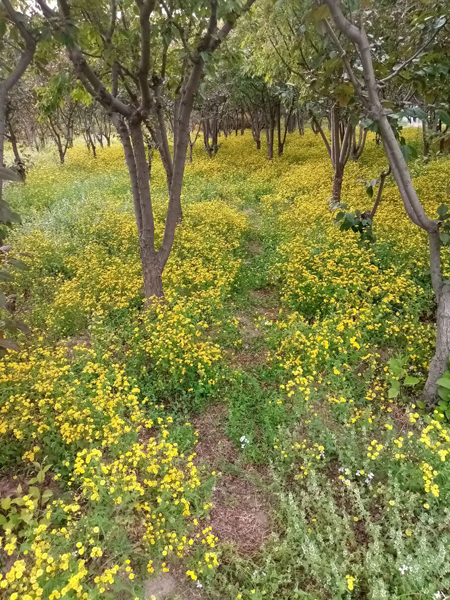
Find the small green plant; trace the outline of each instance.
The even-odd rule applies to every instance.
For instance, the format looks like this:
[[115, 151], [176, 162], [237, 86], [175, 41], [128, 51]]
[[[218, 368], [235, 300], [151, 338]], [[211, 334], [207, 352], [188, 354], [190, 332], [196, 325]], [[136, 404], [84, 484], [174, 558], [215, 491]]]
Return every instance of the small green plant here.
[[33, 521], [38, 521], [42, 511], [50, 499], [53, 495], [53, 490], [43, 487], [46, 472], [50, 469], [51, 465], [42, 466], [38, 463], [33, 463], [38, 470], [36, 475], [28, 481], [26, 485], [19, 484], [14, 492], [0, 500], [0, 525], [6, 533], [10, 533], [14, 532], [19, 537], [22, 535], [24, 527], [28, 525]]
[[437, 380], [438, 388], [439, 401], [435, 408], [444, 415], [447, 420], [450, 420], [450, 371], [446, 371], [441, 378]]
[[347, 206], [345, 203], [341, 203], [335, 208], [340, 209], [335, 218], [335, 222], [338, 224], [341, 231], [347, 231], [351, 229], [353, 231], [360, 234], [362, 240], [366, 240], [371, 242], [375, 241], [372, 229], [372, 219], [370, 211], [366, 211], [362, 212], [356, 209], [354, 212], [346, 212]]
[[414, 387], [420, 382], [419, 378], [409, 375], [408, 375], [406, 367], [407, 361], [407, 357], [401, 357], [397, 358], [391, 358], [389, 361], [389, 369], [390, 373], [388, 378], [390, 385], [388, 392], [388, 398], [396, 398], [399, 394], [402, 385], [407, 386]]

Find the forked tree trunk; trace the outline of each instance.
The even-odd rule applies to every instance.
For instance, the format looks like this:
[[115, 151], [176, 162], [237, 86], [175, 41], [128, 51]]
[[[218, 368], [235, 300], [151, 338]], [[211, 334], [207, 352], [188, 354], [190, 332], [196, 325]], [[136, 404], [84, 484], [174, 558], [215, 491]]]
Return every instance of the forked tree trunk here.
[[331, 134], [331, 145], [328, 140], [319, 121], [313, 116], [311, 122], [314, 133], [320, 133], [333, 167], [333, 185], [331, 198], [333, 205], [340, 204], [344, 172], [350, 154], [351, 142], [351, 138], [353, 131], [353, 127], [349, 120], [345, 125], [340, 119], [340, 111], [339, 107], [335, 105], [331, 109], [329, 118]]
[[353, 131], [352, 138], [352, 142], [351, 157], [353, 161], [357, 161], [362, 154], [365, 147], [368, 131], [360, 126], [359, 129], [358, 140], [356, 134], [356, 127]]
[[256, 145], [256, 147], [259, 151], [261, 148], [261, 135], [262, 121], [262, 117], [260, 118], [259, 110], [254, 112], [250, 112], [252, 135]]
[[[249, 10], [254, 0], [247, 0], [238, 15], [232, 11], [219, 29], [217, 21], [217, 3], [212, 3], [209, 24], [191, 57], [191, 66], [184, 78], [174, 103], [172, 177], [166, 171], [169, 196], [162, 241], [157, 251], [155, 247], [155, 228], [150, 185], [150, 174], [142, 127], [156, 111], [158, 138], [167, 138], [164, 120], [158, 96], [161, 76], [157, 75], [150, 60], [152, 35], [151, 30], [151, 17], [155, 2], [138, 2], [141, 50], [136, 72], [141, 100], [136, 103], [136, 92], [128, 92], [131, 102], [128, 104], [119, 98], [112, 70], [113, 85], [110, 92], [93, 69], [73, 36], [74, 26], [68, 1], [59, 3], [60, 12], [53, 11], [44, 0], [37, 0], [48, 22], [58, 21], [57, 28], [72, 37], [73, 43], [67, 46], [67, 52], [78, 76], [91, 96], [102, 105], [109, 115], [120, 137], [123, 147], [132, 189], [134, 209], [139, 236], [139, 244], [143, 273], [145, 296], [150, 303], [153, 296], [163, 297], [162, 274], [172, 250], [176, 229], [182, 218], [181, 195], [189, 137], [189, 127], [195, 96], [199, 88], [205, 65], [204, 53], [210, 55], [218, 48], [231, 30], [240, 14]], [[167, 139], [163, 139], [160, 154], [163, 159]]]

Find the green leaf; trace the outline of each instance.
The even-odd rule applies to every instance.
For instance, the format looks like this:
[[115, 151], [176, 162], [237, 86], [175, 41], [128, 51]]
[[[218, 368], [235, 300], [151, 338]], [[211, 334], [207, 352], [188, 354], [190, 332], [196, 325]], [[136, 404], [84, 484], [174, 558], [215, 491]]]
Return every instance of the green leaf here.
[[396, 380], [392, 381], [391, 386], [388, 392], [388, 398], [393, 398], [397, 397], [400, 391], [400, 382]]
[[3, 270], [0, 270], [0, 281], [11, 281], [13, 278], [11, 274]]
[[28, 494], [37, 499], [38, 498], [40, 497], [40, 492], [38, 487], [34, 486], [30, 486], [28, 490]]
[[415, 147], [409, 144], [404, 144], [400, 146], [402, 153], [406, 161], [408, 161], [417, 157], [418, 156], [417, 151]]
[[18, 269], [22, 270], [26, 270], [29, 268], [27, 264], [23, 261], [19, 259], [10, 257], [12, 258], [8, 258], [8, 263]]
[[21, 219], [19, 215], [13, 211], [5, 201], [0, 200], [0, 222], [7, 224], [14, 223], [21, 223]]
[[4, 515], [0, 514], [0, 526], [3, 526], [7, 521], [6, 517]]
[[447, 389], [450, 389], [450, 376], [448, 377], [444, 376], [438, 379], [437, 381], [437, 385], [443, 387]]
[[28, 524], [33, 518], [33, 514], [26, 509], [23, 509], [21, 512], [21, 517], [24, 522]]
[[10, 321], [9, 325], [8, 323], [8, 328], [13, 328], [17, 330], [19, 330], [26, 335], [30, 335], [31, 334], [31, 330], [29, 326], [25, 323], [21, 321], [13, 320], [15, 321]]
[[447, 389], [443, 387], [439, 387], [438, 390], [438, 394], [440, 398], [446, 401], [449, 401], [450, 399], [450, 389]]
[[406, 376], [403, 383], [407, 386], [413, 386], [417, 385], [420, 381], [420, 379], [416, 377], [410, 376]]
[[0, 166], [0, 179], [1, 179], [9, 181], [18, 182], [23, 180], [21, 175], [16, 171], [2, 166]]
[[450, 116], [448, 113], [441, 109], [437, 109], [436, 111], [436, 115], [446, 126], [450, 126]]
[[4, 498], [3, 500], [2, 498], [0, 505], [3, 511], [4, 510], [9, 510], [9, 509], [11, 505], [11, 498]]
[[437, 212], [439, 216], [441, 219], [445, 219], [448, 214], [448, 207], [445, 205], [440, 205], [437, 210]]
[[20, 346], [14, 340], [4, 339], [0, 339], [0, 347], [11, 350], [15, 351], [19, 351], [20, 350]]
[[0, 290], [0, 307], [4, 309], [4, 310], [8, 310], [7, 298], [6, 297], [4, 293]]
[[310, 15], [315, 22], [318, 22], [324, 19], [328, 18], [330, 13], [327, 5], [323, 4], [314, 10], [311, 11]]
[[448, 245], [450, 242], [450, 235], [446, 233], [441, 233], [440, 236], [441, 243], [444, 245]]
[[47, 502], [47, 500], [53, 496], [53, 494], [52, 490], [48, 489], [47, 489], [43, 492], [42, 496], [42, 500], [43, 502]]
[[401, 377], [405, 375], [405, 371], [404, 366], [406, 361], [405, 358], [391, 358], [388, 362], [389, 368], [392, 373], [398, 377]]

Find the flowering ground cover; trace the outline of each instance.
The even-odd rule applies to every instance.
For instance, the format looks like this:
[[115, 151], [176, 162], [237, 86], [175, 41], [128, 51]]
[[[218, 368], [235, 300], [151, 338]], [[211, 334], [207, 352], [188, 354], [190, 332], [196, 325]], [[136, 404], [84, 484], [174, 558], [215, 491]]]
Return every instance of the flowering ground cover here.
[[[126, 173], [120, 146], [102, 149], [95, 160], [76, 144], [63, 166], [56, 166], [51, 154], [37, 157], [25, 187], [9, 186], [6, 198], [25, 221], [7, 240], [29, 267], [15, 273], [9, 289], [18, 317], [31, 327], [18, 352], [8, 352], [0, 361], [0, 453], [1, 597], [19, 600], [74, 598], [158, 598], [327, 599], [331, 598], [418, 599], [444, 598], [450, 591], [450, 431], [444, 413], [424, 414], [418, 399], [433, 349], [435, 309], [429, 275], [426, 237], [407, 220], [394, 182], [388, 179], [373, 229], [375, 241], [362, 240], [358, 233], [340, 230], [329, 211], [332, 167], [320, 138], [307, 129], [305, 136], [289, 135], [284, 156], [269, 163], [255, 148], [250, 134], [225, 138], [213, 160], [198, 149], [188, 167], [183, 194], [184, 216], [164, 277], [166, 301], [144, 308], [137, 236]], [[377, 178], [386, 164], [381, 147], [370, 139], [360, 160], [347, 165], [342, 198], [352, 210], [371, 208], [363, 181]], [[413, 162], [414, 184], [430, 216], [448, 201], [449, 158]], [[151, 175], [159, 236], [162, 232], [166, 174], [155, 159]], [[166, 595], [154, 583], [173, 575], [178, 586]], [[417, 130], [406, 131], [411, 143], [418, 144]], [[445, 273], [450, 276], [450, 261], [445, 257]]]

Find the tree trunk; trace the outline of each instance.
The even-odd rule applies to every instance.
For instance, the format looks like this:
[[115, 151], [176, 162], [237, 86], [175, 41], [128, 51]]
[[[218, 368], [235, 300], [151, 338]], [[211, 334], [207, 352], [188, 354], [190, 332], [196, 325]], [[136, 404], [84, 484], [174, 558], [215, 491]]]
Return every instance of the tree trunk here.
[[298, 127], [299, 135], [303, 136], [304, 134], [304, 119], [303, 115], [300, 110], [299, 108], [297, 111], [297, 123]]
[[273, 160], [274, 136], [275, 123], [272, 106], [270, 107], [268, 113], [269, 111], [269, 116], [268, 121], [266, 125], [266, 130], [267, 152], [267, 156], [269, 160]]
[[422, 122], [422, 126], [423, 146], [423, 155], [424, 157], [428, 157], [430, 152], [430, 141], [428, 133], [428, 124], [426, 119], [425, 118]]
[[164, 294], [162, 280], [162, 268], [155, 251], [153, 241], [144, 229], [139, 236], [140, 255], [143, 269], [144, 295], [148, 299], [154, 297], [163, 298]]
[[209, 119], [205, 119], [203, 123], [203, 133], [204, 143], [205, 149], [208, 154], [209, 158], [212, 158], [212, 147], [209, 140], [210, 136], [210, 132]]
[[283, 152], [283, 145], [281, 130], [281, 104], [282, 103], [278, 102], [276, 110], [276, 122], [277, 130], [278, 152], [278, 157], [282, 156]]
[[438, 303], [436, 324], [437, 328], [435, 354], [430, 364], [428, 378], [423, 391], [423, 398], [426, 403], [431, 406], [435, 405], [439, 399], [437, 381], [448, 368], [448, 361], [450, 353], [450, 290], [445, 285], [440, 294]]
[[266, 128], [267, 153], [267, 156], [269, 160], [273, 160], [273, 142], [274, 132], [273, 125], [271, 122]]
[[339, 169], [337, 169], [334, 174], [333, 180], [333, 184], [332, 197], [334, 202], [336, 203], [340, 203], [343, 181], [343, 172]]
[[[6, 93], [0, 85], [0, 166], [3, 167], [4, 165], [4, 144], [6, 129]], [[2, 200], [3, 190], [3, 181], [0, 177], [0, 201]]]

